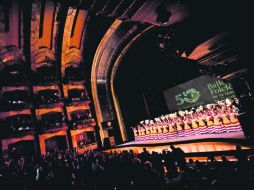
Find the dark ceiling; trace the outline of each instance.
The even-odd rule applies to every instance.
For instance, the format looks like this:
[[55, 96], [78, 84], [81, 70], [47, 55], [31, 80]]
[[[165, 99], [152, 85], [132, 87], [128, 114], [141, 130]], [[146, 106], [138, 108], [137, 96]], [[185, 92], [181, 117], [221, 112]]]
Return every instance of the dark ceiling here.
[[[117, 75], [115, 80], [116, 90], [120, 103], [125, 121], [139, 121], [143, 119], [145, 114], [147, 118], [163, 114], [167, 112], [165, 105], [163, 94], [163, 90], [167, 89], [192, 79], [203, 74], [221, 78], [235, 72], [240, 71], [245, 72], [246, 67], [251, 72], [249, 63], [251, 51], [247, 45], [252, 38], [250, 35], [248, 12], [243, 11], [247, 4], [240, 4], [240, 2], [212, 1], [193, 1], [193, 3], [188, 5], [191, 11], [189, 17], [181, 22], [168, 26], [162, 26], [154, 29], [143, 35], [125, 55], [119, 67]], [[147, 110], [146, 106], [150, 107], [151, 116], [147, 115]], [[241, 72], [234, 75], [236, 77], [243, 76]], [[134, 123], [129, 123], [125, 125], [131, 125]], [[234, 77], [227, 79], [230, 80]]]

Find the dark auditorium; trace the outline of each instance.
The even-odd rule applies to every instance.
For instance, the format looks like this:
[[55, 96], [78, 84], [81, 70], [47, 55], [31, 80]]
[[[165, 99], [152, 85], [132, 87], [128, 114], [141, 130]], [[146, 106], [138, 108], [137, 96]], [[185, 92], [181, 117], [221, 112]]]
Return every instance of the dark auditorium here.
[[0, 0], [0, 190], [242, 190], [251, 190], [254, 186], [254, 111], [253, 23], [254, 13], [251, 1], [223, 0]]

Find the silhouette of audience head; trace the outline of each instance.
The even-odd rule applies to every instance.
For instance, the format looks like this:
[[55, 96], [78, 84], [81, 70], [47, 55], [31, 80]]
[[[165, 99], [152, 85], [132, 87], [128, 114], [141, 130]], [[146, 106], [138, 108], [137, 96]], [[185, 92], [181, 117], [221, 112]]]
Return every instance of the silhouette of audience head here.
[[171, 150], [174, 150], [175, 148], [175, 146], [174, 145], [170, 145]]
[[[176, 151], [168, 154], [163, 154], [156, 152], [150, 153], [145, 149], [140, 154], [129, 151], [114, 152], [88, 151], [80, 155], [74, 152], [68, 151], [61, 151], [49, 152], [45, 155], [40, 157], [36, 160], [23, 156], [10, 158], [9, 160], [0, 160], [0, 186], [6, 186], [10, 189], [21, 190], [47, 189], [52, 190], [57, 188], [63, 190], [79, 190], [83, 189], [92, 190], [112, 190], [114, 186], [118, 189], [128, 189], [132, 190], [139, 189], [177, 190], [181, 189], [196, 190], [207, 189], [212, 190], [231, 189], [239, 184], [245, 189], [249, 190], [252, 188], [247, 188], [247, 184], [254, 184], [254, 155], [240, 165], [241, 161], [234, 161], [228, 160], [226, 156], [221, 156], [222, 161], [216, 161], [213, 155], [209, 156], [206, 162], [190, 159], [188, 163], [183, 160], [184, 156], [178, 147], [169, 146]], [[236, 155], [242, 153], [236, 151]]]

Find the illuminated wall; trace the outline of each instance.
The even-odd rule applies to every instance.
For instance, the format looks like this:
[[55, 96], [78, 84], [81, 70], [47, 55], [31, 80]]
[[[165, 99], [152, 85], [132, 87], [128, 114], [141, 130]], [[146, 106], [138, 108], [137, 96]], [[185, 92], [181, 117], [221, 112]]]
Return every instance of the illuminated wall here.
[[[30, 114], [32, 115], [35, 128], [32, 135], [28, 139], [37, 139], [32, 136], [39, 136], [39, 141], [41, 153], [45, 154], [45, 139], [59, 135], [66, 136], [68, 142], [67, 134], [71, 136], [70, 130], [75, 131], [69, 121], [71, 113], [76, 110], [90, 110], [91, 99], [87, 93], [85, 82], [87, 81], [81, 69], [84, 69], [82, 56], [85, 39], [86, 24], [88, 16], [88, 12], [84, 10], [80, 10], [76, 8], [66, 7], [50, 0], [41, 1], [39, 0], [33, 0], [31, 4], [23, 4], [21, 0], [15, 0], [10, 3], [7, 2], [0, 4], [0, 72], [6, 73], [10, 72], [8, 76], [13, 80], [13, 73], [17, 71], [21, 73], [19, 78], [15, 81], [10, 80], [5, 80], [1, 82], [0, 87], [1, 91], [0, 96], [0, 101], [6, 101], [3, 96], [4, 92], [19, 90], [28, 90], [28, 107], [23, 107], [17, 110], [9, 110], [8, 105], [6, 110], [0, 110], [0, 120], [4, 122], [7, 117], [19, 114]], [[62, 113], [63, 119], [63, 127], [47, 130], [41, 130], [41, 119], [42, 115], [52, 112], [58, 112]], [[60, 100], [56, 103], [50, 99], [45, 101], [41, 105], [37, 105], [37, 97], [39, 93], [46, 90], [51, 90], [56, 93]], [[6, 152], [10, 143], [22, 140], [26, 140], [27, 132], [16, 134], [12, 134], [12, 138], [2, 135], [2, 142], [4, 151]], [[93, 131], [93, 127], [96, 123], [92, 114], [90, 119], [84, 122], [86, 124], [79, 126], [79, 130], [88, 130]], [[68, 95], [69, 89], [80, 89], [85, 92], [80, 99], [71, 99]], [[77, 77], [77, 69], [81, 73], [81, 77]], [[71, 144], [76, 145], [75, 138]], [[8, 79], [5, 75], [3, 79]], [[27, 10], [31, 10], [28, 14]], [[67, 147], [70, 147], [70, 142]]]

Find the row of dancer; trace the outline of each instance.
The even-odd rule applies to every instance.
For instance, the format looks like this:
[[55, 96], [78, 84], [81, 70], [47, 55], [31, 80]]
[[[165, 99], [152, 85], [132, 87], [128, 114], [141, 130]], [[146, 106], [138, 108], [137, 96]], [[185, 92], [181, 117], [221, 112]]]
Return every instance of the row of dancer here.
[[198, 135], [202, 134], [221, 133], [241, 131], [242, 129], [238, 120], [239, 111], [237, 107], [238, 101], [237, 99], [233, 100], [228, 99], [212, 104], [208, 104], [204, 106], [200, 106], [195, 109], [193, 108], [190, 110], [181, 111], [161, 116], [153, 120], [149, 120], [141, 121], [136, 127], [132, 127], [133, 132], [135, 137], [135, 141], [150, 140], [164, 139], [168, 139], [178, 137]]

